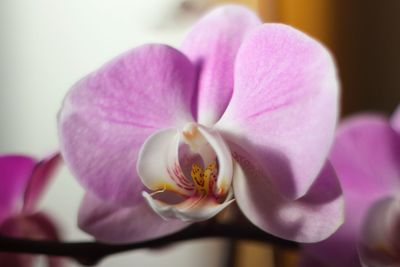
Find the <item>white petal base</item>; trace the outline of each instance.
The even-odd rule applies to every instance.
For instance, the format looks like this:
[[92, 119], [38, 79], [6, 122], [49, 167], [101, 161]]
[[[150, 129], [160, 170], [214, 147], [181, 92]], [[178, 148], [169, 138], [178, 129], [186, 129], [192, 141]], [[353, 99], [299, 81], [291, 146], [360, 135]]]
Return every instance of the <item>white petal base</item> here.
[[205, 197], [193, 197], [186, 200], [180, 203], [175, 205], [171, 205], [155, 199], [149, 194], [146, 192], [141, 193], [152, 209], [163, 218], [166, 220], [173, 219], [179, 219], [186, 222], [192, 222], [203, 221], [209, 219], [217, 214], [236, 200], [232, 198], [233, 194], [231, 192], [223, 203], [219, 203], [214, 199], [209, 198]]

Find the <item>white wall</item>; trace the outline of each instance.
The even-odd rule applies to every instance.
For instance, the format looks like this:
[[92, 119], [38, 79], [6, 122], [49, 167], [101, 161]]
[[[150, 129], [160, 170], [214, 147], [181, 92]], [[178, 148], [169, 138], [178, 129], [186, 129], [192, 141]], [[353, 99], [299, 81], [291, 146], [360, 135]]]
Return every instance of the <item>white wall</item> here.
[[[148, 0], [144, 1], [122, 0], [1, 0], [0, 7], [0, 153], [17, 152], [40, 156], [45, 155], [58, 148], [56, 121], [56, 115], [64, 95], [70, 86], [83, 76], [123, 51], [145, 42], [161, 42], [178, 45], [185, 30], [194, 17], [208, 6], [209, 1], [187, 1], [182, 5], [183, 0]], [[99, 266], [154, 266], [158, 265], [169, 266], [220, 266], [225, 242], [204, 241], [206, 242], [193, 242], [171, 247], [162, 251], [136, 251], [107, 259]], [[83, 190], [64, 167], [43, 201], [42, 206], [56, 217], [64, 229], [65, 238], [69, 240], [87, 239], [90, 238], [76, 228], [76, 214]]]

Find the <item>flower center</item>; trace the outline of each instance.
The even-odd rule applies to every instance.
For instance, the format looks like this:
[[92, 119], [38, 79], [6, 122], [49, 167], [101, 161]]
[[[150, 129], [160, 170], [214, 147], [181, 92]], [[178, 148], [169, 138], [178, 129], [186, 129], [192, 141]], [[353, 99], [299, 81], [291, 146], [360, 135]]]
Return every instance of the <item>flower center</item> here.
[[193, 180], [195, 187], [195, 193], [202, 196], [207, 196], [212, 192], [214, 191], [214, 188], [217, 177], [217, 170], [216, 163], [214, 162], [210, 164], [209, 164], [205, 170], [202, 167], [195, 163], [192, 165], [191, 176]]
[[166, 219], [175, 218], [187, 221], [201, 221], [213, 216], [234, 201], [231, 188], [232, 170], [232, 160], [229, 148], [219, 134], [214, 129], [193, 123], [189, 123], [180, 131], [166, 130], [157, 135], [153, 135], [145, 144], [141, 153], [138, 168], [142, 181], [153, 193], [143, 192], [143, 195], [152, 209], [162, 217]]

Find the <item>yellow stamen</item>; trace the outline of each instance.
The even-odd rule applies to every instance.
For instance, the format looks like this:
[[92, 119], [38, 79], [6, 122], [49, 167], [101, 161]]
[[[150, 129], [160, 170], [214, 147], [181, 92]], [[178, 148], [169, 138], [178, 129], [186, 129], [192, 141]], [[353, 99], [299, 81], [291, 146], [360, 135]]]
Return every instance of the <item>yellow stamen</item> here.
[[208, 195], [210, 190], [210, 182], [213, 182], [215, 178], [217, 169], [216, 164], [217, 163], [212, 163], [208, 165], [208, 166], [205, 170], [200, 166], [198, 164], [194, 163], [192, 166], [191, 174], [195, 187], [196, 193], [200, 194], [201, 195]]

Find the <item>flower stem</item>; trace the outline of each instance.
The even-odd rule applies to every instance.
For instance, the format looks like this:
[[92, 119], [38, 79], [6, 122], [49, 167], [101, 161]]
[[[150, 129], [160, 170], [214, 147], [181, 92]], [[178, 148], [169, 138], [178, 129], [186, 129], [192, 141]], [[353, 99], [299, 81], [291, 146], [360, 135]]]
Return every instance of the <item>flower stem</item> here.
[[217, 237], [218, 238], [227, 238], [239, 240], [250, 240], [263, 242], [289, 248], [297, 248], [297, 243], [278, 238], [268, 234], [257, 228], [248, 222], [244, 223], [231, 223], [227, 224], [211, 220], [206, 222], [194, 224], [179, 232], [166, 236], [146, 241], [120, 245], [114, 245], [97, 242], [63, 242], [53, 241], [33, 240], [0, 236], [0, 252], [25, 253], [69, 257], [84, 265], [90, 266], [96, 264], [106, 257], [114, 254], [136, 249], [147, 248], [157, 249], [177, 242], [197, 239]]

